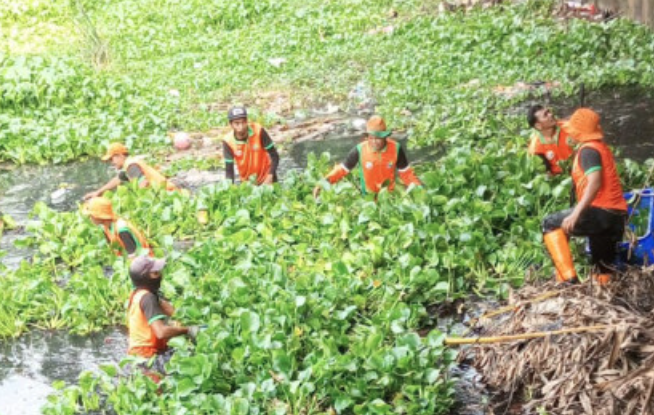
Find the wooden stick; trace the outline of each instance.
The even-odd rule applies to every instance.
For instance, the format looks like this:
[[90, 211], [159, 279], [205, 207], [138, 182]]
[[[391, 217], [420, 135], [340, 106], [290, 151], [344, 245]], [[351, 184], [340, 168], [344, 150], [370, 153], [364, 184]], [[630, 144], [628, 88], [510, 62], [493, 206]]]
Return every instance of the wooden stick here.
[[504, 306], [495, 310], [484, 313], [482, 316], [472, 319], [469, 324], [471, 328], [468, 328], [463, 334], [464, 336], [468, 334], [477, 323], [484, 319], [490, 319], [497, 316], [511, 311], [515, 312], [525, 305], [540, 302], [556, 296], [567, 290], [572, 288], [574, 289], [584, 286], [580, 284], [578, 285], [573, 285], [557, 291], [549, 291], [537, 297], [530, 299], [519, 301], [516, 304]]
[[541, 338], [553, 335], [569, 334], [587, 332], [600, 331], [612, 328], [616, 326], [600, 325], [595, 326], [581, 327], [545, 332], [540, 332], [528, 333], [517, 335], [512, 335], [488, 337], [466, 338], [446, 338], [444, 343], [450, 346], [476, 344], [488, 344], [508, 342], [522, 340]]

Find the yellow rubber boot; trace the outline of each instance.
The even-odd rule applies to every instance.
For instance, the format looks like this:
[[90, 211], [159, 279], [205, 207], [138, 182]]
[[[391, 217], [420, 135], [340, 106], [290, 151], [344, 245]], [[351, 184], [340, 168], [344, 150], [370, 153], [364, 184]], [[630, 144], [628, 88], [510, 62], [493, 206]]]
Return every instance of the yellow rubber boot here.
[[557, 271], [557, 282], [577, 282], [577, 275], [574, 266], [570, 250], [567, 236], [561, 228], [544, 235], [544, 241], [547, 249], [553, 261]]

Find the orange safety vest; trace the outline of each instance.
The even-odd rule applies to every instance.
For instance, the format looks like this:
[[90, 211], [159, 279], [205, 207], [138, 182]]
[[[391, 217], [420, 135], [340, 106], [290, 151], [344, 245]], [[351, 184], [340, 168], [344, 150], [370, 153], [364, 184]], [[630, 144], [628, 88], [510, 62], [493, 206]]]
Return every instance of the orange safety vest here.
[[128, 354], [149, 358], [158, 353], [164, 352], [167, 348], [167, 340], [161, 340], [156, 337], [140, 305], [142, 297], [150, 291], [141, 288], [133, 291], [130, 297], [128, 305], [128, 321], [129, 339]]
[[175, 185], [168, 181], [166, 177], [158, 171], [141, 160], [129, 158], [125, 162], [123, 168], [126, 172], [130, 166], [135, 165], [139, 167], [143, 173], [145, 178], [148, 182], [149, 185], [165, 186], [166, 190], [171, 191], [179, 189]]
[[627, 211], [627, 204], [623, 196], [623, 192], [612, 153], [608, 146], [601, 140], [584, 142], [578, 150], [573, 163], [572, 176], [576, 191], [576, 195], [578, 202], [583, 196], [587, 186], [587, 177], [580, 164], [580, 157], [581, 151], [585, 148], [592, 148], [599, 152], [601, 159], [601, 173], [602, 182], [599, 191], [591, 205], [598, 208]]
[[529, 153], [533, 155], [543, 155], [549, 166], [549, 170], [553, 175], [561, 174], [563, 171], [559, 163], [560, 161], [568, 159], [573, 154], [573, 150], [568, 143], [569, 134], [557, 126], [556, 129], [556, 133], [552, 142], [547, 142], [545, 138], [541, 132], [536, 130], [532, 136], [529, 148]]
[[359, 154], [359, 165], [361, 185], [361, 189], [364, 194], [367, 191], [374, 193], [378, 193], [381, 189], [383, 184], [388, 182], [388, 189], [393, 191], [395, 184], [395, 179], [397, 167], [396, 165], [400, 148], [399, 144], [395, 141], [391, 139], [387, 139], [385, 148], [378, 152], [373, 150], [367, 141], [357, 145], [357, 150]]
[[228, 133], [223, 139], [232, 151], [237, 168], [242, 181], [247, 181], [250, 176], [255, 175], [257, 184], [262, 184], [270, 171], [271, 161], [266, 148], [263, 147], [261, 134], [262, 128], [259, 124], [254, 123], [250, 123], [249, 128], [249, 138], [245, 141], [236, 140], [232, 132]]
[[[126, 252], [126, 247], [118, 234], [123, 230], [128, 230], [133, 236], [137, 244], [137, 255], [139, 250], [147, 250], [149, 256], [153, 257], [154, 253], [142, 233], [137, 230], [133, 225], [124, 219], [119, 218], [114, 222], [112, 222], [110, 226], [101, 226], [101, 227], [110, 246], [118, 245]], [[116, 256], [122, 256], [122, 251], [115, 251]]]

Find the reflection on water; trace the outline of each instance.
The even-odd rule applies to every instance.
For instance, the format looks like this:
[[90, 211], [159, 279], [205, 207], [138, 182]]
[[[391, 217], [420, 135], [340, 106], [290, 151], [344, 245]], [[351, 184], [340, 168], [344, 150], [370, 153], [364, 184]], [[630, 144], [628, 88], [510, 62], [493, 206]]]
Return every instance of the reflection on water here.
[[127, 341], [125, 333], [117, 328], [112, 330], [83, 337], [60, 332], [47, 332], [35, 331], [25, 335], [19, 339], [0, 342], [0, 414], [5, 415], [31, 415], [40, 413], [40, 408], [46, 401], [47, 395], [53, 391], [51, 385], [54, 380], [63, 380], [67, 382], [75, 382], [81, 372], [86, 370], [97, 371], [101, 364], [117, 364], [125, 355], [127, 348]]

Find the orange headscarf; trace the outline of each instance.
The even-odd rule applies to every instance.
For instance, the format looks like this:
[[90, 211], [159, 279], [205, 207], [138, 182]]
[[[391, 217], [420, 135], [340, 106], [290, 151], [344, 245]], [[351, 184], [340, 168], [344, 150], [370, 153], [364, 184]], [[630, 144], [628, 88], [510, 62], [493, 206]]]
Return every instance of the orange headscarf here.
[[574, 112], [569, 121], [564, 124], [563, 127], [576, 141], [583, 142], [603, 139], [604, 135], [603, 131], [600, 125], [600, 117], [598, 113], [588, 108], [580, 108]]

